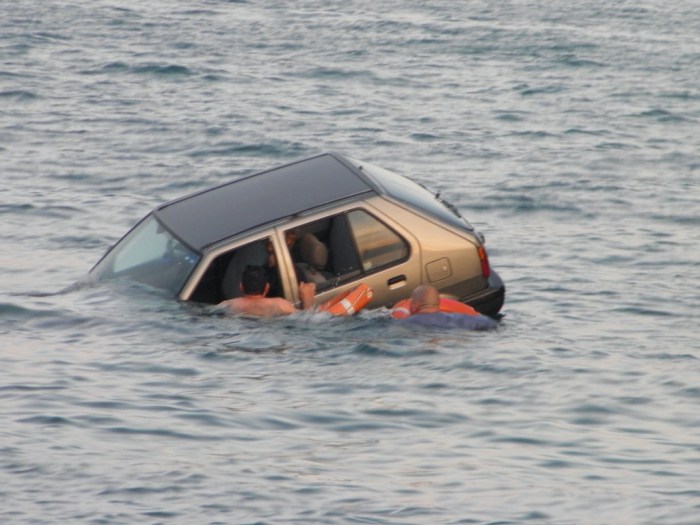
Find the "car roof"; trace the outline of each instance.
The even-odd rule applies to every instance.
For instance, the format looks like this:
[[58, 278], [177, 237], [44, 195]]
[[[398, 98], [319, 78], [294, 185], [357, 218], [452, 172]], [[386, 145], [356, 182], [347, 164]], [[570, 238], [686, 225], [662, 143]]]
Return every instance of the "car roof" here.
[[167, 228], [189, 246], [200, 251], [208, 246], [251, 229], [338, 201], [344, 200], [370, 193], [381, 193], [380, 188], [348, 159], [336, 153], [326, 153], [298, 161], [248, 176], [171, 201], [156, 208], [154, 213]]

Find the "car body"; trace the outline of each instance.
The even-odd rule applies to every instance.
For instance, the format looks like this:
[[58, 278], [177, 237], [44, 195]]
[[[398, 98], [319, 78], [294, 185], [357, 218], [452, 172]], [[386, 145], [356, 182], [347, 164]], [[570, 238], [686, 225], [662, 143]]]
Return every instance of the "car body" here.
[[504, 302], [505, 285], [490, 265], [482, 237], [452, 206], [417, 183], [393, 172], [334, 153], [325, 153], [245, 177], [168, 202], [154, 209], [105, 254], [89, 273], [93, 280], [129, 277], [164, 290], [181, 300], [212, 304], [240, 295], [240, 278], [246, 265], [265, 265], [271, 280], [271, 296], [281, 296], [299, 305], [298, 280], [317, 282], [316, 303], [321, 303], [364, 282], [374, 288], [374, 296], [367, 308], [388, 307], [407, 297], [418, 284], [433, 284], [443, 295], [467, 303], [486, 315], [497, 316]]

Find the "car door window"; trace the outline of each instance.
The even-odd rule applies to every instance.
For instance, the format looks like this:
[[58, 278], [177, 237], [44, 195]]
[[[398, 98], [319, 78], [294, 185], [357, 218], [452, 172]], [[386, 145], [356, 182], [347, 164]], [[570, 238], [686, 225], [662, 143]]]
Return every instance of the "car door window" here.
[[285, 240], [298, 282], [314, 282], [318, 291], [332, 287], [337, 280], [336, 278], [339, 274], [335, 271], [330, 255], [329, 236], [333, 223], [338, 217], [332, 217], [285, 231]]
[[274, 246], [271, 238], [264, 238], [220, 254], [210, 264], [190, 298], [194, 301], [215, 304], [227, 299], [241, 296], [240, 284], [243, 272], [246, 266], [251, 265], [263, 266], [267, 272], [270, 289], [268, 297], [284, 296]]
[[[285, 232], [286, 236], [292, 236], [297, 242], [288, 245], [297, 276], [297, 280], [316, 283], [318, 292], [337, 286], [364, 274], [373, 272], [389, 265], [403, 261], [408, 257], [409, 251], [407, 242], [395, 232], [375, 217], [363, 210], [356, 209], [349, 212], [340, 214], [294, 228]], [[323, 256], [311, 258], [309, 246], [315, 246], [314, 254]], [[314, 275], [309, 275], [308, 266], [313, 267]]]
[[362, 210], [355, 210], [347, 214], [348, 219], [359, 253], [363, 271], [369, 272], [391, 264], [404, 260], [409, 254], [408, 244], [399, 235], [373, 216]]

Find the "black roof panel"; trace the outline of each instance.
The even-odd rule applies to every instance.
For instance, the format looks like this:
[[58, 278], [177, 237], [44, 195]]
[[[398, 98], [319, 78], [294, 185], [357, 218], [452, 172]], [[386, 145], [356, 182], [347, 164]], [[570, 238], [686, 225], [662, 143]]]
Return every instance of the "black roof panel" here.
[[154, 212], [169, 229], [190, 246], [201, 251], [206, 246], [256, 227], [330, 203], [368, 192], [375, 191], [363, 175], [340, 160], [340, 155], [325, 154], [242, 178], [162, 205]]

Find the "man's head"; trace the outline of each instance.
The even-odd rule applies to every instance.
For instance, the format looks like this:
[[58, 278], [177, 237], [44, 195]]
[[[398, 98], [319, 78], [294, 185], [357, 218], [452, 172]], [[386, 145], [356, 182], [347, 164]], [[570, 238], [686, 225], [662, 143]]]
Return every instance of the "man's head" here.
[[437, 289], [431, 286], [425, 285], [420, 285], [414, 289], [411, 296], [410, 309], [412, 314], [419, 313], [427, 313], [439, 311], [439, 306], [440, 302], [439, 293]]
[[247, 265], [243, 272], [241, 283], [241, 289], [245, 295], [265, 295], [269, 289], [269, 285], [267, 281], [267, 275], [265, 270], [262, 266], [256, 265]]

